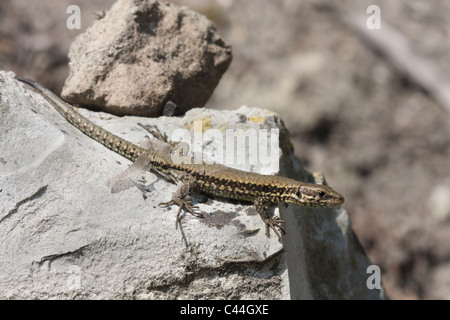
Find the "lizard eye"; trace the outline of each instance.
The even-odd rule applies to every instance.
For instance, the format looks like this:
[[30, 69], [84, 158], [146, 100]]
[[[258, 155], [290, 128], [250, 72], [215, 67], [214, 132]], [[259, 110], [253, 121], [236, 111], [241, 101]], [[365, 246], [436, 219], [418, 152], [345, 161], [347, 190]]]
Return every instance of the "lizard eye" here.
[[323, 198], [325, 196], [325, 192], [321, 191], [319, 191], [318, 194], [320, 198]]

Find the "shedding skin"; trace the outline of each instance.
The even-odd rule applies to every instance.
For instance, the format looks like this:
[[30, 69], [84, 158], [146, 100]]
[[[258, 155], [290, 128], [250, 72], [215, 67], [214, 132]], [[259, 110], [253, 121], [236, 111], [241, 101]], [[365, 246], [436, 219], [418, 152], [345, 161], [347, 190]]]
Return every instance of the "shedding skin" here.
[[[171, 154], [166, 150], [156, 148], [150, 149], [141, 147], [117, 136], [98, 126], [75, 111], [73, 107], [64, 101], [55, 94], [34, 81], [17, 76], [16, 79], [33, 87], [69, 122], [85, 134], [111, 150], [134, 162], [139, 159], [145, 159], [146, 169], [155, 171], [167, 180], [180, 185], [170, 200], [159, 205], [177, 205], [179, 209], [177, 214], [176, 225], [177, 228], [181, 213], [184, 209], [196, 217], [203, 216], [196, 211], [197, 207], [192, 205], [191, 201], [186, 200], [187, 196], [196, 190], [208, 195], [249, 202], [253, 203], [265, 225], [266, 234], [268, 237], [271, 228], [280, 240], [281, 238], [280, 232], [284, 233], [282, 227], [283, 221], [276, 217], [272, 218], [268, 212], [268, 207], [282, 203], [308, 207], [316, 207], [329, 208], [338, 206], [345, 202], [344, 197], [327, 185], [312, 184], [294, 180], [285, 177], [264, 175], [230, 168], [220, 164], [213, 164], [197, 163], [193, 159], [188, 163], [173, 163]], [[159, 139], [173, 147], [172, 143], [158, 131], [148, 131]]]

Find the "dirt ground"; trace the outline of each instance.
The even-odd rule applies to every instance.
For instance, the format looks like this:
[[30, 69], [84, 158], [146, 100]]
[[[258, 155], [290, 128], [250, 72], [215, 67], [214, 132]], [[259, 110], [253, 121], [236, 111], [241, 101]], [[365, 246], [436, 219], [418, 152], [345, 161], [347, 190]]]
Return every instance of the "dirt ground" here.
[[[176, 2], [204, 14], [212, 20], [222, 36], [233, 46], [233, 62], [216, 89], [207, 106], [212, 108], [233, 109], [244, 104], [269, 109], [280, 114], [290, 132], [296, 154], [310, 171], [323, 171], [330, 185], [346, 197], [345, 207], [351, 216], [354, 229], [372, 262], [380, 266], [386, 291], [390, 299], [450, 299], [450, 113], [445, 111], [432, 94], [413, 79], [402, 73], [379, 52], [370, 47], [343, 21], [320, 7], [322, 1], [302, 0], [177, 0]], [[96, 18], [94, 13], [109, 9], [114, 0], [65, 0], [61, 1], [3, 0], [0, 4], [0, 68], [32, 78], [59, 94], [68, 72], [67, 52], [74, 37], [91, 25]], [[353, 1], [331, 1], [345, 17], [354, 13], [367, 16], [366, 8], [375, 2], [381, 9], [381, 27], [391, 25], [405, 38], [413, 52], [426, 60], [449, 79], [450, 75], [450, 2], [443, 0]], [[74, 31], [66, 29], [66, 7], [72, 4], [80, 5], [82, 16], [82, 30]]]

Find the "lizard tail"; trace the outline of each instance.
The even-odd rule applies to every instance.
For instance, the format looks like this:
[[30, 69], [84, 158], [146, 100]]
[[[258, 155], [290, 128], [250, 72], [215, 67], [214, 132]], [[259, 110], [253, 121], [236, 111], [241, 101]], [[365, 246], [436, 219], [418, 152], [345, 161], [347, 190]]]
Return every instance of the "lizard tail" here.
[[43, 97], [68, 121], [82, 132], [88, 136], [112, 150], [133, 161], [135, 161], [144, 150], [140, 147], [119, 137], [100, 127], [89, 120], [74, 110], [72, 106], [64, 101], [55, 94], [38, 83], [32, 80], [17, 76], [16, 79], [21, 82], [25, 83], [32, 87], [42, 94]]

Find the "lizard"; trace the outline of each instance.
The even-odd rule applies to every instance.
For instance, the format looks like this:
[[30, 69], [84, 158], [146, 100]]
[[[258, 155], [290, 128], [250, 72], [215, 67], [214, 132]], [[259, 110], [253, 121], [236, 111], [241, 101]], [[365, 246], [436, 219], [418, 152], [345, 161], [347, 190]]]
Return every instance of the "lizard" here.
[[218, 163], [208, 164], [196, 161], [176, 163], [172, 160], [172, 154], [144, 148], [115, 135], [92, 122], [77, 112], [74, 107], [60, 98], [55, 94], [34, 81], [23, 77], [16, 76], [17, 80], [29, 85], [39, 92], [65, 119], [86, 135], [113, 151], [134, 162], [141, 157], [146, 157], [149, 163], [148, 167], [171, 182], [180, 185], [169, 201], [159, 205], [178, 205], [179, 209], [176, 218], [176, 228], [180, 220], [180, 215], [183, 209], [195, 216], [202, 216], [195, 210], [199, 208], [192, 205], [192, 201], [187, 200], [187, 196], [196, 190], [207, 195], [253, 203], [265, 225], [265, 233], [269, 238], [271, 228], [281, 241], [280, 231], [284, 234], [282, 226], [284, 221], [277, 217], [271, 217], [268, 211], [269, 207], [281, 203], [307, 207], [315, 207], [330, 208], [342, 205], [345, 201], [344, 197], [327, 185], [307, 183], [276, 175], [264, 175], [231, 168]]

